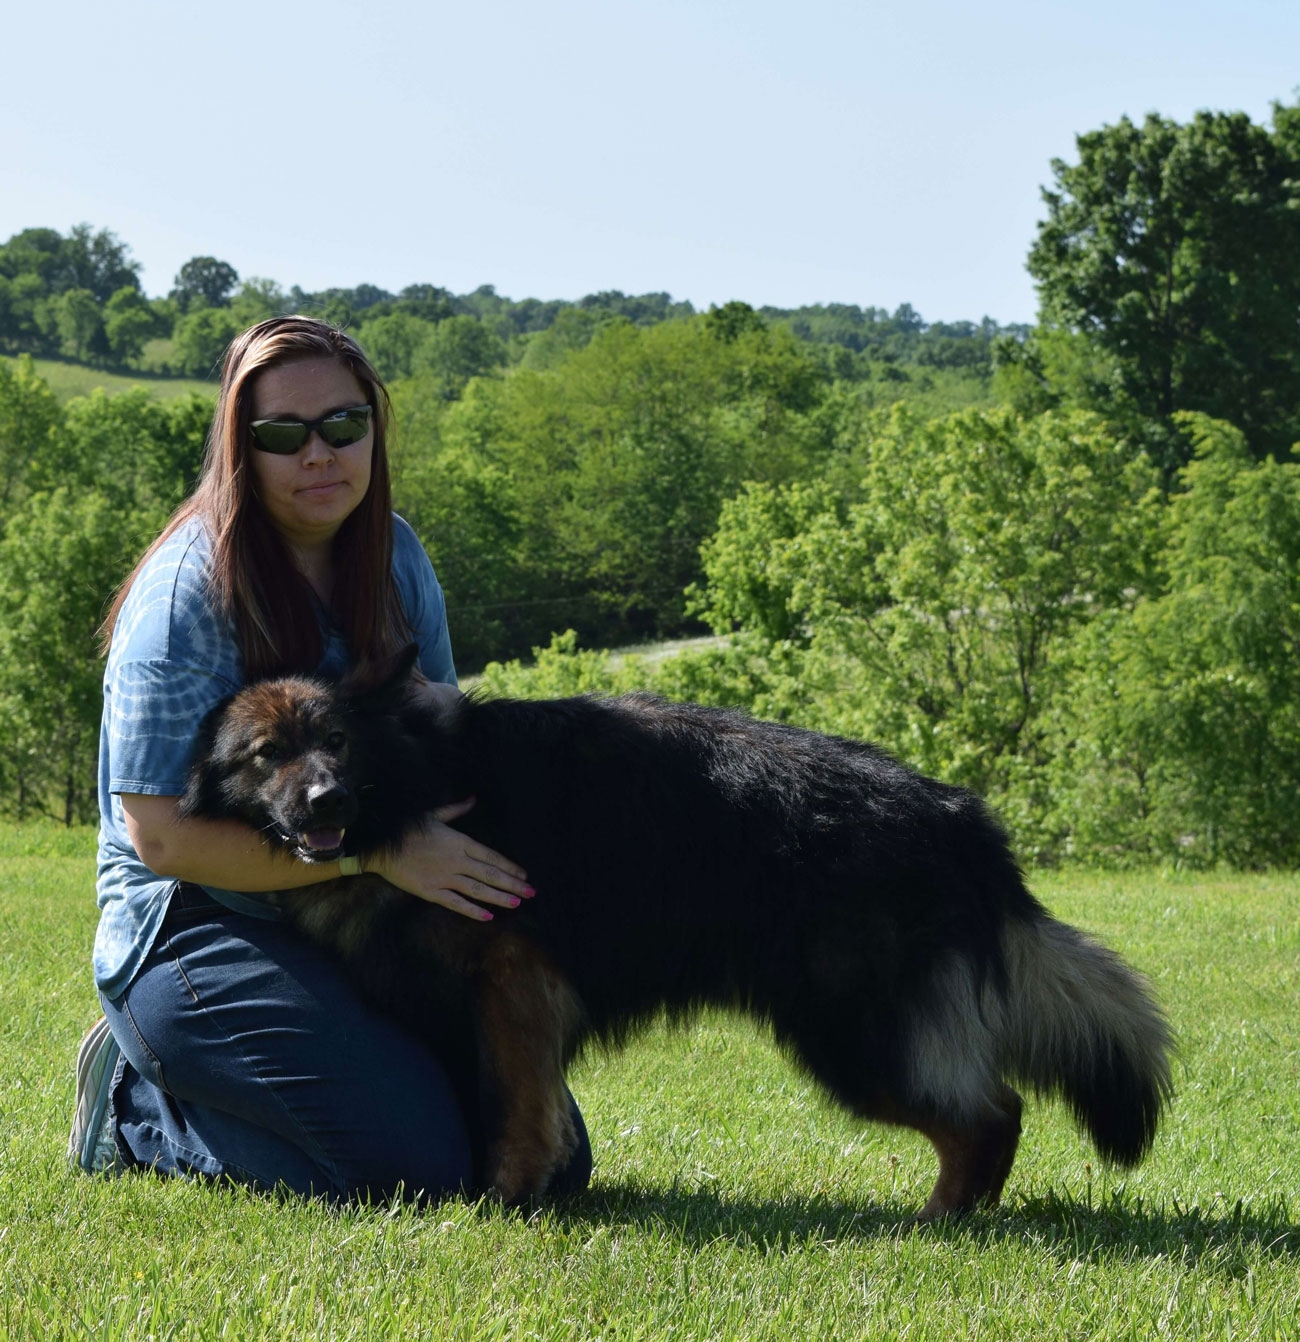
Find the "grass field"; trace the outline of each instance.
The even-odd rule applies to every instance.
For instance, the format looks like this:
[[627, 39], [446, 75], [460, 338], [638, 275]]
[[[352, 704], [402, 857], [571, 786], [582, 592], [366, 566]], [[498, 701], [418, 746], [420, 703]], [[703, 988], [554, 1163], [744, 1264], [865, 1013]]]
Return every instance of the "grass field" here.
[[1103, 935], [1149, 973], [1182, 1041], [1177, 1100], [1149, 1163], [1130, 1175], [1101, 1170], [1058, 1106], [1029, 1105], [1021, 1151], [1002, 1207], [955, 1224], [919, 1228], [908, 1222], [934, 1179], [926, 1145], [899, 1131], [858, 1125], [824, 1103], [753, 1027], [711, 1015], [684, 1032], [655, 1031], [620, 1057], [590, 1056], [571, 1077], [592, 1134], [598, 1171], [590, 1194], [530, 1217], [452, 1201], [420, 1213], [397, 1204], [344, 1210], [138, 1176], [108, 1182], [72, 1175], [63, 1164], [77, 1040], [96, 1014], [87, 968], [94, 923], [92, 838], [86, 831], [0, 827], [0, 1075], [0, 1336], [29, 1338], [924, 1338], [928, 1339], [1300, 1338], [1300, 877], [1057, 875], [1036, 883], [1053, 910]]
[[96, 388], [102, 388], [110, 394], [141, 386], [158, 398], [168, 400], [195, 392], [214, 399], [218, 390], [215, 382], [177, 377], [166, 377], [146, 372], [121, 374], [98, 369], [86, 365], [59, 360], [33, 359], [35, 370], [61, 401], [88, 394]]

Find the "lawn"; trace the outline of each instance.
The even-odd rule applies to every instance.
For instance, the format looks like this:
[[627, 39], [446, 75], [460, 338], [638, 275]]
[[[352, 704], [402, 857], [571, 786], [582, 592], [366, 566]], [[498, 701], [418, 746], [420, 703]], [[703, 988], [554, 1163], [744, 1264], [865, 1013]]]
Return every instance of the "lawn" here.
[[1178, 1096], [1149, 1162], [1129, 1175], [1101, 1169], [1058, 1106], [1028, 1105], [1024, 1141], [1002, 1208], [957, 1223], [918, 1228], [908, 1220], [926, 1196], [935, 1168], [926, 1144], [900, 1131], [859, 1125], [825, 1103], [754, 1027], [712, 1015], [683, 1031], [655, 1030], [621, 1056], [589, 1056], [571, 1077], [592, 1134], [598, 1171], [587, 1196], [529, 1217], [454, 1201], [420, 1212], [397, 1204], [333, 1211], [319, 1205], [137, 1176], [107, 1182], [72, 1175], [63, 1163], [76, 1043], [96, 1012], [87, 969], [94, 922], [92, 836], [86, 831], [0, 827], [0, 973], [6, 1007], [0, 1034], [0, 1337], [192, 1338], [976, 1338], [1300, 1338], [1300, 876], [1054, 875], [1035, 884], [1054, 911], [1102, 935], [1149, 973], [1179, 1035]]
[[46, 359], [33, 359], [35, 370], [61, 401], [88, 394], [99, 387], [112, 394], [141, 386], [160, 399], [171, 400], [194, 392], [214, 399], [218, 389], [215, 382], [189, 378], [164, 376], [152, 372], [116, 373], [69, 361]]

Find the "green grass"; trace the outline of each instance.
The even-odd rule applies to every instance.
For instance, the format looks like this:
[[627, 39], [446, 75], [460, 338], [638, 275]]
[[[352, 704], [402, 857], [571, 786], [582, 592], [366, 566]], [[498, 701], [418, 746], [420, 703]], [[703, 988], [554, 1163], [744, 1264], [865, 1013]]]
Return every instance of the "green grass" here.
[[111, 394], [141, 386], [160, 399], [174, 399], [193, 392], [214, 398], [218, 389], [215, 382], [188, 378], [164, 376], [149, 372], [116, 373], [69, 361], [46, 359], [33, 359], [35, 370], [62, 402], [86, 394], [100, 387]]
[[1182, 1040], [1177, 1099], [1149, 1162], [1124, 1176], [1100, 1169], [1058, 1106], [1029, 1105], [1021, 1151], [1002, 1208], [949, 1226], [915, 1227], [908, 1219], [925, 1197], [935, 1169], [925, 1143], [899, 1131], [859, 1125], [825, 1103], [753, 1027], [713, 1015], [682, 1032], [655, 1031], [621, 1056], [590, 1056], [571, 1077], [591, 1130], [598, 1171], [590, 1194], [530, 1218], [452, 1201], [421, 1213], [399, 1205], [331, 1211], [319, 1205], [137, 1176], [107, 1182], [71, 1175], [63, 1161], [77, 1041], [96, 1013], [87, 964], [95, 919], [92, 834], [34, 826], [0, 829], [0, 1070], [0, 1336], [128, 1338], [943, 1338], [1300, 1338], [1300, 924], [1297, 876], [1054, 876], [1037, 884], [1053, 910], [1103, 935], [1150, 974]]

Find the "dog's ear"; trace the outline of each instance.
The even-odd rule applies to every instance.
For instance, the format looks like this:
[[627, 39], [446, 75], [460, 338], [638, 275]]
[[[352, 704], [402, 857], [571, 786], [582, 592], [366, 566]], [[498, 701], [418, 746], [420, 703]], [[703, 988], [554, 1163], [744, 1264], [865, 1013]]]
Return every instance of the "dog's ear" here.
[[383, 711], [399, 700], [409, 683], [418, 658], [418, 644], [411, 642], [397, 652], [360, 665], [341, 683], [340, 689], [345, 698], [367, 711]]

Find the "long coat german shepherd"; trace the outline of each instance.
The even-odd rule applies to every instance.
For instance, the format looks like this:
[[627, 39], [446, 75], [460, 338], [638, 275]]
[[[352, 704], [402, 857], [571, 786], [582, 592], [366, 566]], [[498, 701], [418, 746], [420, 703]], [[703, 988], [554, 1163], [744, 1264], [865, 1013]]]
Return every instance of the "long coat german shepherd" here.
[[210, 714], [182, 810], [192, 815], [241, 817], [307, 862], [382, 851], [433, 808], [474, 795], [478, 802], [459, 826], [525, 867], [538, 897], [483, 924], [403, 894], [372, 875], [339, 879], [277, 896], [288, 919], [341, 960], [361, 993], [427, 1039], [477, 1108], [483, 1185], [509, 1204], [541, 1196], [575, 1141], [563, 1071], [588, 1038], [615, 1045], [663, 1011], [676, 1018], [707, 1004], [740, 1009], [769, 1024], [778, 1040], [840, 1103], [858, 1115], [919, 1130], [937, 1149], [940, 1174], [921, 1215], [928, 1218], [997, 1203], [1018, 1146], [1022, 1104], [1011, 1082], [1063, 1097], [1103, 1158], [1129, 1166], [1145, 1154], [1170, 1091], [1169, 1030], [1140, 977], [1108, 949], [1049, 916], [1026, 888], [1001, 828], [974, 794], [915, 774], [873, 746], [642, 695], [533, 702], [470, 698], [439, 712], [409, 693], [411, 649], [365, 685], [291, 678], [254, 683]]

